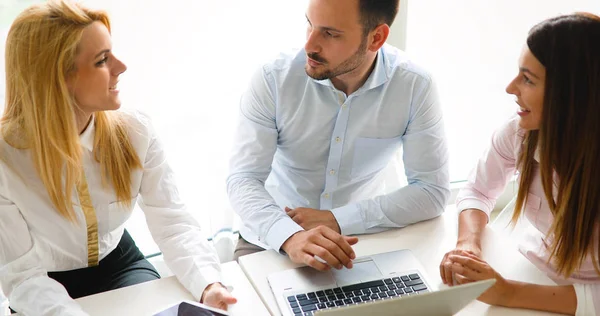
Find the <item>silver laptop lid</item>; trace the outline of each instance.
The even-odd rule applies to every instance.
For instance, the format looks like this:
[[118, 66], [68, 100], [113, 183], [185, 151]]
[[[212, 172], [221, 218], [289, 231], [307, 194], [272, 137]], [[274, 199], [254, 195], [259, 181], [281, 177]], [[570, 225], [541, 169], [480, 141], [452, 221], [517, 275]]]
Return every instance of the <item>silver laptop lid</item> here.
[[[369, 296], [365, 301], [387, 297], [391, 290], [396, 291], [391, 296], [406, 295], [410, 292], [399, 292], [398, 288], [417, 286], [414, 291], [428, 290], [429, 291], [436, 291], [435, 285], [428, 283], [424, 268], [410, 250], [404, 249], [357, 258], [354, 262], [355, 266], [351, 269], [333, 270], [325, 272], [320, 272], [308, 267], [303, 267], [276, 272], [269, 274], [267, 278], [280, 310], [284, 316], [296, 315], [301, 312], [309, 312], [327, 307], [333, 307], [356, 303], [358, 299], [353, 297], [356, 295], [361, 296], [360, 301]], [[340, 291], [350, 291], [347, 286], [355, 286], [360, 283], [360, 295], [353, 288], [351, 297]], [[421, 277], [419, 281], [413, 280], [411, 276]], [[384, 284], [369, 284], [374, 283], [389, 282]], [[385, 290], [379, 285], [386, 285]], [[384, 291], [388, 294], [384, 295], [380, 291]]]
[[315, 316], [343, 316], [376, 315], [380, 316], [393, 315], [454, 315], [495, 283], [494, 278], [473, 283], [446, 288], [438, 291], [403, 297], [376, 301], [313, 312]]

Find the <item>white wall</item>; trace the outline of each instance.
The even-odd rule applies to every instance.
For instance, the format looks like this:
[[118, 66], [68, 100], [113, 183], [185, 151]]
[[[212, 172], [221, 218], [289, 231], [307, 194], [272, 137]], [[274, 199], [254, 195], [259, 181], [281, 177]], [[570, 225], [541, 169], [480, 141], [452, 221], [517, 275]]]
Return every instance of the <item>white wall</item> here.
[[[408, 14], [406, 36], [406, 51], [430, 71], [437, 80], [445, 116], [446, 130], [449, 140], [451, 163], [451, 181], [463, 181], [490, 142], [491, 134], [502, 122], [516, 112], [514, 97], [505, 93], [505, 87], [517, 72], [517, 61], [529, 29], [540, 21], [556, 15], [584, 11], [600, 15], [600, 1], [596, 0], [453, 0], [414, 0], [407, 3]], [[511, 182], [495, 208], [500, 209], [516, 194], [517, 184]], [[456, 184], [453, 193], [452, 203], [460, 184]]]
[[460, 180], [464, 179], [488, 143], [493, 130], [503, 121], [515, 113], [516, 108], [513, 97], [505, 93], [505, 87], [517, 72], [517, 60], [523, 46], [529, 29], [535, 24], [547, 18], [560, 14], [584, 11], [600, 14], [600, 1], [596, 0], [452, 0], [415, 0], [408, 2], [408, 12], [406, 46], [407, 52], [432, 72], [437, 81], [445, 114], [446, 130], [448, 135], [451, 154], [451, 180]]
[[[407, 24], [407, 16], [408, 0], [400, 0], [400, 4], [399, 11], [395, 20], [391, 27], [390, 35], [389, 36], [387, 42], [392, 45], [402, 50], [406, 50], [406, 38], [407, 34], [406, 30]], [[418, 0], [412, 0], [415, 1], [420, 1]]]

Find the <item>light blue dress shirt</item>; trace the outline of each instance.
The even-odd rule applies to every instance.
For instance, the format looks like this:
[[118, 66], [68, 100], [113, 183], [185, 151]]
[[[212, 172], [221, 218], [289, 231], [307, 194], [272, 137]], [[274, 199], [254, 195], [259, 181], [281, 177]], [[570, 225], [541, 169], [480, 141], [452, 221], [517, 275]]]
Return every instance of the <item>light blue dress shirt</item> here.
[[[435, 217], [442, 213], [450, 193], [449, 186], [448, 153], [442, 118], [442, 112], [434, 84], [428, 73], [408, 59], [403, 52], [387, 44], [378, 51], [374, 69], [362, 87], [348, 96], [334, 87], [330, 80], [316, 81], [305, 74], [306, 54], [304, 50], [289, 54], [282, 54], [272, 62], [265, 65], [254, 75], [248, 90], [241, 99], [239, 124], [235, 139], [227, 185], [230, 203], [243, 222], [240, 233], [247, 240], [266, 249], [280, 250], [281, 245], [293, 234], [304, 229], [286, 215], [284, 208], [306, 207], [332, 211], [344, 235], [379, 232], [388, 228], [399, 227]], [[384, 195], [383, 170], [401, 147], [408, 184]]]

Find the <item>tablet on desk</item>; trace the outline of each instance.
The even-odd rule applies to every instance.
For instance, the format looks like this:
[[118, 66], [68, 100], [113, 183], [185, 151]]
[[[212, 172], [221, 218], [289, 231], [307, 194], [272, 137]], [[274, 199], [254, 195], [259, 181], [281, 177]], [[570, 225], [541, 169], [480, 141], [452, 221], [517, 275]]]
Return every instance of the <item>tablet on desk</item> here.
[[190, 301], [183, 301], [153, 315], [155, 316], [226, 316], [230, 314], [222, 310], [210, 307], [206, 305]]

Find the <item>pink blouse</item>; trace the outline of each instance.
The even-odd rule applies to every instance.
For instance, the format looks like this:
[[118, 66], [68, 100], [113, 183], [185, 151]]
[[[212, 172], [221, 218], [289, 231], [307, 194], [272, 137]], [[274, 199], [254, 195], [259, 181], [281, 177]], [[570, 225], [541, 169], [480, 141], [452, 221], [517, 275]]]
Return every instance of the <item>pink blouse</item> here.
[[[519, 117], [515, 116], [494, 133], [491, 145], [479, 160], [476, 167], [469, 176], [467, 185], [459, 192], [456, 203], [459, 211], [472, 208], [481, 210], [489, 216], [495, 204], [497, 197], [502, 194], [507, 184], [516, 172], [516, 165], [525, 131], [518, 126]], [[585, 289], [590, 294], [595, 306], [596, 314], [600, 314], [600, 275], [595, 271], [591, 257], [585, 258], [581, 267], [568, 278], [559, 276], [553, 263], [548, 261], [550, 252], [545, 246], [544, 240], [549, 241], [548, 232], [553, 220], [553, 216], [551, 212], [543, 190], [539, 165], [535, 164], [534, 173], [524, 209], [524, 214], [535, 229], [529, 229], [522, 239], [519, 244], [519, 251], [536, 266], [559, 284], [586, 284]], [[582, 303], [583, 297], [581, 299], [578, 291], [578, 306]]]

